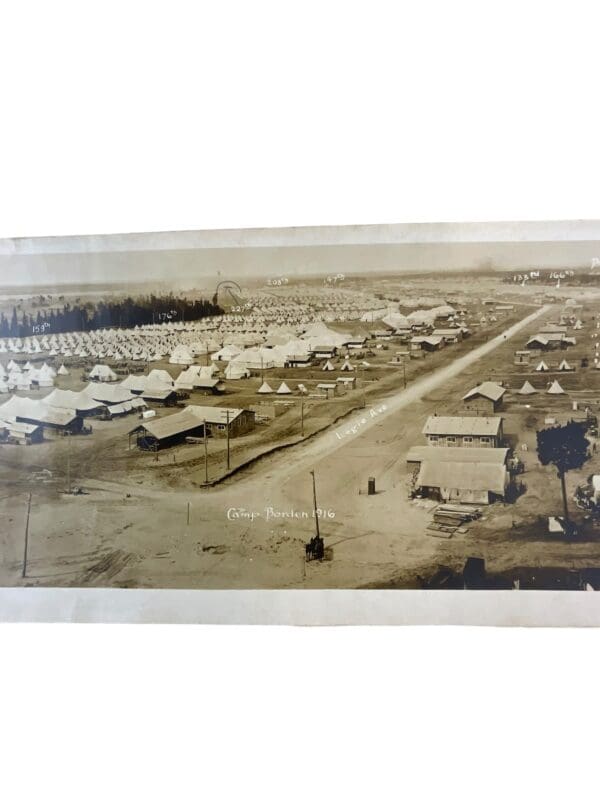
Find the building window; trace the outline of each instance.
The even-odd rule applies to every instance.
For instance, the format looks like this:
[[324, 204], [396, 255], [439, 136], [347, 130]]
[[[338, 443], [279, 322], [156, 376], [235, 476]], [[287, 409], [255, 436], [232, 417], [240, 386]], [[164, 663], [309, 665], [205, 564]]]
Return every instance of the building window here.
[[490, 442], [490, 437], [486, 436], [483, 436], [479, 438], [482, 445], [489, 444]]
[[466, 444], [472, 444], [473, 440], [474, 439], [470, 436], [467, 436], [463, 437], [463, 443]]
[[448, 436], [447, 439], [447, 443], [450, 445], [452, 445], [456, 443], [456, 437], [454, 436]]
[[440, 438], [436, 435], [430, 435], [429, 437], [429, 441], [431, 445], [436, 446], [438, 443], [438, 438]]
[[226, 426], [222, 424], [218, 424], [217, 427], [218, 430], [222, 431], [226, 429]]

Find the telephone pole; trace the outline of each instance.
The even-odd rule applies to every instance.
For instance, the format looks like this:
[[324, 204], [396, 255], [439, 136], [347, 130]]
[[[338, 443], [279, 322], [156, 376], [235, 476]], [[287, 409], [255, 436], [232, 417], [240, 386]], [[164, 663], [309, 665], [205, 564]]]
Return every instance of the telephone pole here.
[[315, 520], [317, 538], [320, 538], [319, 524], [319, 520], [317, 508], [316, 487], [314, 470], [311, 470], [310, 474], [312, 475], [313, 491], [313, 500]]
[[360, 380], [361, 384], [362, 396], [362, 407], [365, 408], [366, 406], [366, 392], [365, 387], [364, 370], [364, 366], [361, 365], [360, 372], [361, 379]]
[[302, 397], [301, 402], [301, 433], [302, 439], [304, 436], [304, 401]]
[[206, 419], [203, 423], [204, 439], [204, 444], [205, 466], [205, 483], [208, 483], [208, 466], [207, 455], [208, 457], [207, 448], [207, 436]]
[[71, 456], [70, 445], [70, 432], [67, 432], [67, 493], [70, 494], [71, 492], [71, 461], [70, 454]]
[[26, 576], [27, 565], [28, 551], [29, 527], [31, 500], [32, 496], [30, 492], [28, 498], [28, 503], [26, 521], [25, 531], [24, 550], [24, 555], [22, 573], [23, 580]]
[[226, 410], [227, 428], [227, 471], [231, 470], [230, 469], [230, 431], [229, 424], [230, 410], [228, 409]]

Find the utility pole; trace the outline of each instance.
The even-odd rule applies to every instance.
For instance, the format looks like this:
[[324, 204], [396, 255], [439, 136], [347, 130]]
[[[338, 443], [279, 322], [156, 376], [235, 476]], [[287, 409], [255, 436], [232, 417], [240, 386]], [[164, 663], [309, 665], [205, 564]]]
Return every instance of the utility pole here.
[[208, 469], [207, 454], [208, 456], [207, 449], [207, 436], [206, 419], [203, 423], [204, 439], [204, 443], [205, 465], [205, 483], [208, 483]]
[[71, 461], [70, 454], [71, 456], [70, 447], [70, 432], [67, 431], [67, 493], [70, 494], [71, 492]]
[[30, 492], [28, 498], [28, 503], [26, 521], [25, 532], [24, 551], [24, 555], [22, 573], [23, 580], [26, 576], [28, 552], [29, 526], [31, 499], [32, 496]]
[[206, 366], [208, 366], [210, 365], [209, 360], [209, 345], [207, 341], [206, 350]]
[[230, 410], [226, 408], [227, 428], [227, 471], [231, 470], [230, 469], [230, 435], [229, 420]]
[[364, 370], [364, 366], [361, 365], [360, 369], [362, 396], [362, 408], [366, 408], [366, 394], [365, 387]]
[[302, 397], [301, 402], [301, 433], [302, 439], [304, 436], [304, 401]]
[[319, 520], [317, 508], [316, 487], [314, 470], [311, 470], [310, 474], [312, 475], [313, 491], [313, 500], [315, 520], [317, 538], [320, 538], [319, 524]]
[[404, 388], [405, 390], [407, 385], [406, 380], [406, 362], [404, 356], [402, 357], [403, 373], [403, 382]]

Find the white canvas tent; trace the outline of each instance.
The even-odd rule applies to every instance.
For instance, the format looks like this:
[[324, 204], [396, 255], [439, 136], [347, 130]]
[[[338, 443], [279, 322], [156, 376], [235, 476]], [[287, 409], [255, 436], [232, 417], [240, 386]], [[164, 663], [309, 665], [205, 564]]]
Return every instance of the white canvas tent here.
[[42, 399], [42, 402], [50, 406], [59, 408], [68, 409], [77, 413], [100, 410], [103, 406], [102, 403], [94, 400], [84, 391], [79, 392], [68, 390], [56, 389]]
[[230, 360], [230, 364], [232, 364], [253, 370], [272, 369], [276, 365], [271, 351], [267, 348], [248, 348]]
[[522, 387], [518, 390], [518, 394], [523, 395], [530, 395], [538, 391], [533, 387], [529, 381], [525, 381]]
[[278, 389], [276, 393], [279, 394], [290, 394], [292, 393], [290, 389], [285, 382], [282, 382]]
[[250, 377], [250, 370], [247, 368], [241, 365], [233, 363], [229, 363], [225, 370], [225, 375], [226, 379], [231, 380], [237, 380]]
[[199, 369], [199, 377], [204, 378], [212, 378], [220, 374], [220, 370], [215, 363], [205, 366], [201, 366]]
[[334, 371], [335, 369], [334, 365], [332, 364], [330, 360], [327, 360], [325, 364], [323, 365], [322, 370], [325, 371]]
[[547, 391], [548, 394], [563, 394], [565, 393], [559, 383], [555, 379], [552, 383]]
[[31, 382], [37, 383], [39, 387], [45, 388], [54, 386], [54, 378], [52, 374], [42, 368], [38, 369], [32, 368], [27, 373]]
[[173, 388], [174, 382], [171, 375], [165, 370], [157, 369], [153, 369], [148, 373], [147, 380], [147, 387], [151, 386], [155, 388]]
[[559, 371], [574, 371], [574, 369], [564, 358], [563, 360], [558, 367]]
[[40, 368], [40, 372], [49, 376], [54, 377], [57, 375], [56, 370], [50, 365], [48, 365], [45, 361]]
[[273, 393], [273, 389], [270, 386], [265, 380], [263, 383], [257, 391], [257, 393], [262, 394], [264, 394]]
[[232, 344], [228, 344], [216, 352], [211, 355], [211, 360], [216, 361], [230, 361], [241, 353], [242, 351], [240, 348]]
[[9, 387], [12, 382], [12, 388], [15, 388], [20, 391], [27, 391], [31, 389], [31, 380], [29, 372], [17, 373], [12, 372], [9, 376]]
[[93, 380], [97, 380], [103, 382], [110, 382], [119, 380], [116, 374], [108, 365], [100, 364], [96, 364], [90, 372], [88, 377]]
[[178, 344], [173, 350], [169, 359], [169, 363], [173, 364], [186, 365], [193, 364], [194, 356], [191, 348], [183, 344]]
[[535, 371], [540, 372], [544, 372], [549, 371], [549, 368], [546, 363], [542, 360], [542, 362], [541, 360], [537, 366], [536, 365]]

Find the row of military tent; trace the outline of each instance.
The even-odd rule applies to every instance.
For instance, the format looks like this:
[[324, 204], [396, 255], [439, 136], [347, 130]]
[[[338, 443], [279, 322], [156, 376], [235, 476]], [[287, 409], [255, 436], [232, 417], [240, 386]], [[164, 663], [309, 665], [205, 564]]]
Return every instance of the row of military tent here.
[[109, 418], [142, 410], [146, 407], [145, 400], [119, 387], [89, 384], [84, 390], [78, 392], [70, 390], [55, 389], [42, 399], [36, 399], [14, 396], [0, 406], [0, 423], [22, 423], [40, 427], [51, 432], [76, 434], [83, 431], [85, 417], [98, 416]]
[[15, 362], [11, 360], [8, 364], [6, 368], [0, 363], [0, 393], [6, 393], [14, 389], [21, 391], [26, 391], [32, 388], [32, 385], [43, 388], [48, 388], [54, 386], [54, 380], [57, 374], [56, 370], [44, 362], [42, 366], [37, 368], [28, 363], [21, 367]]
[[[542, 390], [537, 390], [529, 381], [525, 381], [522, 387], [516, 392], [521, 395], [531, 395], [537, 393]], [[560, 386], [559, 382], [555, 380], [549, 386], [546, 391], [547, 394], [555, 394], [553, 395], [565, 394], [564, 389]]]
[[[570, 365], [566, 359], [563, 359], [557, 367], [557, 371], [575, 371], [575, 368]], [[535, 368], [535, 372], [541, 372], [554, 371], [542, 359]]]

